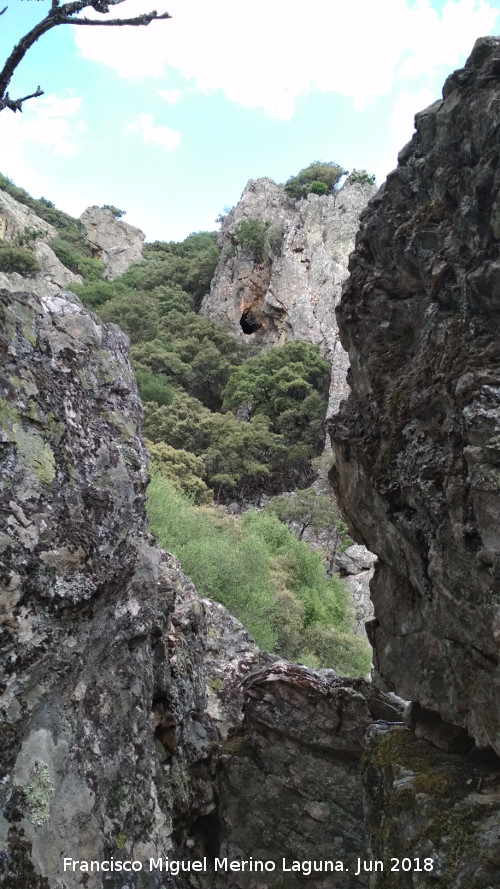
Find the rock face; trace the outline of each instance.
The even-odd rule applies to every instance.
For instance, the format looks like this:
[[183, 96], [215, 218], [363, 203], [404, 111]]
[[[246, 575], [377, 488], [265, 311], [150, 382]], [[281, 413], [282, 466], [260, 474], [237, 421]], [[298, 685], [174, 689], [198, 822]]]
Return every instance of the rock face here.
[[[292, 666], [259, 651], [246, 632], [221, 606], [200, 599], [176, 560], [154, 548], [145, 528], [146, 455], [138, 431], [140, 408], [127, 354], [127, 340], [114, 325], [103, 325], [67, 291], [51, 297], [1, 291], [0, 447], [2, 486], [0, 700], [0, 883], [8, 889], [123, 889], [123, 873], [73, 869], [71, 861], [137, 861], [141, 868], [126, 878], [129, 889], [190, 889], [241, 885], [231, 870], [214, 872], [212, 856], [254, 855], [257, 838], [263, 860], [271, 860], [279, 851], [276, 841], [261, 831], [265, 810], [269, 825], [293, 795], [287, 826], [297, 823], [301, 852], [310, 860], [326, 852], [325, 835], [343, 855], [362, 848], [361, 785], [356, 771], [365, 728], [375, 717], [398, 718], [398, 707], [361, 680], [341, 680], [330, 673]], [[207, 856], [207, 872], [174, 874], [148, 862], [172, 859], [189, 863]], [[254, 807], [244, 829], [236, 816], [243, 805], [243, 787], [249, 779], [255, 782], [247, 804]], [[281, 869], [267, 885], [282, 885]]]
[[[1, 839], [0, 882], [11, 889], [81, 885], [60, 875], [64, 855], [103, 859], [132, 839], [135, 850], [168, 850], [172, 827], [158, 803], [156, 786], [162, 770], [155, 750], [150, 716], [155, 687], [163, 682], [155, 646], [166, 625], [172, 601], [169, 589], [158, 585], [159, 554], [148, 542], [144, 519], [145, 453], [139, 434], [140, 406], [127, 356], [128, 341], [115, 326], [105, 327], [65, 291], [54, 297], [1, 291], [1, 463], [3, 524], [0, 539], [2, 579], [1, 606]], [[96, 873], [87, 881], [89, 889], [103, 885]]]
[[452, 725], [464, 727], [480, 746], [491, 746], [500, 754], [499, 664], [500, 598], [499, 520], [500, 516], [500, 340], [497, 333], [500, 316], [500, 157], [497, 124], [500, 113], [500, 39], [486, 38], [477, 41], [467, 65], [447, 79], [441, 99], [416, 116], [416, 134], [399, 155], [399, 165], [365, 211], [338, 317], [342, 342], [349, 353], [351, 394], [330, 426], [336, 461], [332, 475], [334, 487], [356, 538], [379, 556], [371, 587], [376, 619], [370, 629], [379, 681]]
[[368, 729], [368, 748], [364, 753], [363, 774], [366, 826], [369, 839], [367, 867], [372, 865], [370, 889], [433, 889], [437, 886], [456, 889], [492, 889], [497, 882], [500, 863], [500, 776], [497, 759], [489, 757], [472, 757], [444, 754], [403, 727], [379, 726]]
[[[333, 196], [309, 195], [307, 200], [296, 201], [289, 198], [283, 187], [266, 178], [248, 182], [238, 203], [223, 220], [219, 240], [221, 257], [212, 282], [210, 293], [202, 302], [201, 313], [229, 325], [235, 336], [246, 336], [242, 327], [255, 326], [255, 333], [251, 334], [264, 348], [281, 344], [290, 339], [302, 339], [319, 345], [321, 352], [332, 365], [331, 411], [346, 393], [347, 358], [340, 344], [333, 309], [340, 297], [341, 286], [346, 277], [348, 256], [352, 249], [361, 211], [376, 190], [374, 186], [358, 184], [346, 185]], [[252, 250], [244, 248], [235, 249], [235, 230], [240, 223], [252, 219], [271, 223], [266, 236], [266, 246], [262, 257], [256, 257]]]
[[[42, 297], [57, 294], [60, 289], [81, 281], [81, 277], [74, 274], [63, 265], [50, 247], [50, 243], [57, 235], [56, 229], [40, 217], [30, 208], [18, 202], [9, 194], [0, 189], [0, 241], [10, 244], [15, 243], [17, 238], [28, 230], [42, 234], [31, 241], [32, 249], [40, 265], [40, 272], [35, 273], [29, 280], [29, 289]], [[17, 273], [8, 273], [0, 272], [0, 288], [15, 291], [22, 289], [26, 286], [25, 280]]]
[[[347, 274], [348, 257], [353, 248], [361, 211], [377, 189], [369, 184], [347, 184], [332, 196], [309, 195], [307, 200], [296, 201], [288, 197], [282, 186], [267, 178], [248, 182], [238, 203], [223, 220], [219, 237], [221, 257], [212, 282], [210, 293], [204, 298], [200, 312], [228, 326], [236, 337], [253, 339], [263, 349], [282, 344], [291, 339], [300, 339], [317, 344], [332, 368], [329, 397], [328, 415], [334, 412], [347, 393], [346, 376], [349, 358], [340, 343], [334, 309], [340, 298], [342, 284]], [[357, 569], [352, 559], [331, 567], [342, 574], [350, 591], [356, 616], [356, 632], [366, 639], [365, 621], [373, 617], [368, 588], [374, 557], [362, 547], [357, 548], [357, 557], [363, 564]], [[260, 258], [250, 249], [236, 248], [236, 229], [242, 222], [253, 219], [271, 223], [266, 235], [265, 250]], [[248, 325], [257, 325], [254, 333], [247, 334]], [[330, 562], [331, 547], [327, 541], [325, 549]]]
[[87, 239], [96, 256], [105, 264], [104, 278], [110, 280], [119, 275], [124, 273], [131, 264], [141, 259], [145, 236], [142, 231], [115, 218], [113, 211], [93, 206], [86, 209], [80, 218], [85, 228]]

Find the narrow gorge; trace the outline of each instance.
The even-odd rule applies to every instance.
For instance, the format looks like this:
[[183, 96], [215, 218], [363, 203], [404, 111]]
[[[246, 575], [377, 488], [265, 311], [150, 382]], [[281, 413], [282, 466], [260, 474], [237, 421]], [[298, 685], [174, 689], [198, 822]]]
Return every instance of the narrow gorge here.
[[[237, 341], [256, 343], [260, 350], [302, 339], [317, 345], [332, 367], [326, 443], [331, 483], [355, 543], [342, 553], [344, 575], [375, 572], [370, 585], [374, 611], [368, 626], [375, 664], [371, 681], [292, 663], [259, 649], [247, 631], [222, 605], [200, 595], [176, 558], [158, 548], [145, 520], [148, 456], [141, 434], [142, 410], [129, 357], [129, 338], [113, 323], [104, 323], [75, 296], [82, 274], [67, 268], [55, 226], [0, 189], [0, 233], [8, 250], [30, 231], [26, 271], [0, 270], [1, 653], [0, 657], [0, 885], [6, 889], [379, 889], [496, 889], [500, 872], [499, 578], [500, 262], [500, 38], [478, 39], [466, 66], [446, 80], [442, 99], [416, 115], [416, 131], [381, 190], [353, 181], [329, 195], [293, 200], [270, 179], [250, 181], [239, 203], [223, 220], [219, 237], [220, 260], [209, 292], [199, 299], [201, 316], [224, 321]], [[70, 231], [97, 294], [141, 256], [143, 233], [117, 220], [111, 209], [90, 208]], [[266, 224], [263, 252], [238, 246], [238, 226], [252, 218]], [[174, 287], [161, 297], [179, 303], [183, 293]], [[147, 323], [150, 303], [144, 299], [141, 323]]]

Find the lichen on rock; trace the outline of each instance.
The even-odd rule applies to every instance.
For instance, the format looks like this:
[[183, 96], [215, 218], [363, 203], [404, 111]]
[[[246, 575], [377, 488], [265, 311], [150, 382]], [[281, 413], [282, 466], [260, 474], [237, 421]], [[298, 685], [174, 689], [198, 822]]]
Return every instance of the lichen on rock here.
[[500, 610], [499, 585], [500, 452], [499, 448], [500, 390], [498, 239], [499, 146], [496, 120], [500, 114], [498, 76], [499, 38], [479, 39], [465, 67], [447, 78], [441, 99], [415, 116], [416, 134], [400, 153], [399, 164], [361, 217], [361, 228], [350, 264], [350, 275], [337, 313], [342, 343], [349, 353], [351, 393], [330, 426], [335, 455], [332, 482], [356, 539], [379, 556], [371, 589], [375, 612], [371, 635], [379, 681], [452, 725], [464, 727], [480, 746], [491, 746], [500, 754], [499, 668]]

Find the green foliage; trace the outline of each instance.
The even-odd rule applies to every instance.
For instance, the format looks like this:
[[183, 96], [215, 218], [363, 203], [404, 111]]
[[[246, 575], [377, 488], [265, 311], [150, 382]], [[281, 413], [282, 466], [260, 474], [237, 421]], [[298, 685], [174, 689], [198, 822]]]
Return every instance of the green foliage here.
[[174, 448], [179, 449], [183, 448], [199, 456], [208, 446], [210, 434], [209, 429], [211, 412], [195, 398], [191, 397], [181, 389], [175, 389], [171, 405], [160, 407], [156, 404], [145, 403], [144, 410], [143, 432], [145, 436], [153, 442], [164, 442]]
[[144, 344], [145, 336], [141, 337], [142, 344], [134, 347], [131, 354], [135, 361], [157, 373], [165, 373], [172, 381], [212, 410], [218, 410], [222, 403], [222, 391], [233, 369], [240, 364], [249, 353], [249, 348], [232, 337], [223, 325], [194, 313], [172, 310], [159, 320], [155, 334], [150, 334], [151, 343]]
[[230, 413], [225, 414], [212, 414], [208, 420], [209, 444], [204, 454], [204, 459], [209, 484], [214, 488], [217, 498], [243, 497], [248, 496], [263, 488], [265, 484], [272, 481], [271, 474], [279, 471], [287, 456], [287, 449], [283, 438], [270, 431], [268, 418], [261, 416], [255, 417], [249, 423], [239, 421]]
[[[303, 169], [296, 175], [289, 178], [285, 184], [284, 188], [288, 195], [296, 200], [304, 197], [310, 192], [318, 194], [331, 194], [336, 188], [340, 180], [347, 172], [339, 165], [334, 162], [327, 162], [315, 161]], [[322, 185], [326, 186], [326, 191], [318, 190]]]
[[211, 279], [218, 261], [218, 250], [216, 244], [216, 233], [203, 232], [189, 235], [183, 242], [154, 242], [145, 246], [142, 260], [134, 264], [119, 279], [132, 290], [152, 290], [163, 285], [171, 286], [176, 285], [189, 294], [194, 300], [195, 305], [198, 306], [202, 298], [209, 289]]
[[174, 390], [172, 386], [163, 374], [156, 374], [146, 368], [135, 366], [135, 375], [138, 387], [140, 397], [143, 403], [153, 402], [160, 406], [165, 406], [172, 403]]
[[271, 224], [270, 222], [257, 219], [248, 219], [239, 223], [235, 230], [234, 235], [237, 245], [253, 252], [255, 258], [260, 260], [264, 253], [266, 238], [266, 233]]
[[85, 307], [94, 310], [98, 310], [101, 305], [117, 296], [122, 296], [128, 292], [126, 287], [118, 278], [112, 281], [96, 280], [86, 280], [81, 283], [73, 283], [71, 286], [72, 291], [79, 297]]
[[198, 508], [176, 493], [153, 466], [152, 481], [148, 490], [148, 514], [151, 528], [159, 544], [175, 554], [201, 593], [224, 604], [250, 631], [261, 648], [277, 652], [284, 657], [331, 668], [344, 675], [363, 675], [368, 671], [370, 662], [369, 646], [351, 634], [353, 617], [348, 606], [347, 591], [338, 577], [328, 580], [320, 557], [292, 535], [276, 516], [266, 512], [247, 511], [238, 520], [217, 509]]
[[310, 488], [299, 490], [290, 495], [279, 496], [271, 499], [266, 506], [267, 510], [274, 513], [281, 521], [289, 525], [296, 524], [299, 528], [299, 539], [302, 539], [305, 530], [310, 527], [316, 530], [329, 528], [341, 521], [333, 498], [318, 494], [311, 486]]
[[154, 338], [158, 330], [159, 316], [156, 300], [148, 293], [125, 293], [116, 296], [105, 302], [99, 309], [100, 318], [106, 322], [115, 322], [128, 335], [132, 343], [145, 342]]
[[368, 174], [365, 169], [357, 170], [359, 169], [353, 169], [349, 174], [347, 178], [346, 182], [351, 183], [356, 183], [369, 184], [374, 185], [376, 180], [375, 174]]
[[101, 207], [101, 209], [110, 210], [115, 218], [116, 219], [120, 218], [127, 214], [125, 210], [123, 210], [119, 209], [113, 205], [108, 205], [106, 204]]
[[281, 435], [288, 448], [287, 463], [304, 479], [311, 475], [310, 458], [316, 454], [322, 445], [324, 416], [326, 411], [328, 384], [330, 369], [328, 364], [319, 354], [317, 347], [296, 339], [280, 347], [274, 348], [249, 359], [233, 371], [224, 390], [223, 409], [235, 409], [243, 405], [250, 405], [253, 417], [264, 416], [269, 418], [271, 432]]
[[255, 417], [248, 423], [238, 421], [231, 413], [212, 413], [196, 399], [189, 396], [181, 390], [176, 390], [171, 406], [159, 407], [148, 403], [144, 405], [144, 434], [153, 442], [164, 442], [175, 448], [183, 448], [203, 458], [207, 483], [213, 490], [217, 498], [244, 497], [273, 484], [273, 474], [279, 475], [287, 459], [288, 451], [282, 436], [269, 431], [269, 420], [265, 417]]
[[40, 270], [40, 266], [37, 259], [32, 252], [22, 247], [0, 244], [0, 272], [4, 272], [9, 273], [16, 272], [23, 276], [30, 276]]
[[55, 237], [51, 243], [51, 247], [58, 258], [66, 267], [76, 274], [80, 274], [85, 279], [91, 281], [95, 281], [101, 278], [104, 270], [104, 265], [100, 260], [93, 258], [78, 251], [74, 246], [71, 240], [67, 238], [65, 233], [65, 237]]
[[275, 635], [272, 625], [274, 607], [272, 579], [262, 542], [252, 534], [243, 536], [235, 520], [216, 511], [193, 507], [188, 500], [177, 493], [154, 470], [148, 492], [148, 512], [151, 529], [157, 538], [159, 545], [166, 548], [180, 559], [184, 570], [193, 581], [201, 595], [209, 597], [225, 605], [246, 627], [260, 647], [271, 651], [275, 643]]
[[44, 232], [39, 229], [34, 229], [30, 227], [25, 227], [22, 232], [17, 234], [13, 242], [15, 246], [21, 247], [31, 243], [36, 240], [44, 237]]
[[199, 458], [183, 449], [175, 449], [163, 443], [155, 444], [146, 440], [146, 445], [153, 461], [155, 469], [163, 479], [173, 486], [176, 490], [188, 497], [194, 504], [199, 505], [212, 503], [212, 495], [203, 480], [205, 472], [203, 461]]
[[307, 187], [307, 194], [311, 193], [319, 195], [326, 195], [328, 192], [328, 185], [324, 182], [313, 180]]
[[276, 256], [280, 255], [282, 246], [284, 232], [283, 227], [283, 223], [279, 222], [274, 223], [268, 228], [265, 239], [265, 247], [270, 255], [274, 254]]

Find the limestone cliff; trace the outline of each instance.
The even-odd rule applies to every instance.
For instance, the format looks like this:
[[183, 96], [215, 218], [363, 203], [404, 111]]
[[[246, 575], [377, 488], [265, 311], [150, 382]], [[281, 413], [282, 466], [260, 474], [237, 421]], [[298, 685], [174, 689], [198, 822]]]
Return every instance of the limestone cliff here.
[[[74, 274], [61, 263], [51, 248], [50, 243], [57, 235], [56, 229], [40, 217], [30, 208], [18, 202], [7, 192], [0, 190], [0, 241], [8, 245], [15, 244], [17, 239], [28, 231], [37, 235], [31, 242], [31, 248], [40, 266], [40, 270], [31, 276], [29, 284], [30, 290], [44, 296], [55, 294], [61, 289], [81, 280], [80, 276]], [[26, 286], [23, 278], [17, 273], [0, 272], [0, 287], [16, 291]]]
[[[263, 349], [282, 344], [291, 339], [301, 339], [317, 345], [332, 367], [329, 397], [328, 415], [334, 412], [347, 392], [346, 375], [348, 367], [347, 355], [340, 343], [334, 309], [340, 298], [342, 284], [346, 278], [348, 259], [359, 223], [359, 215], [377, 188], [369, 184], [347, 184], [330, 196], [309, 195], [307, 199], [297, 201], [289, 197], [282, 186], [267, 178], [248, 182], [238, 203], [223, 220], [218, 241], [221, 254], [209, 293], [202, 302], [201, 313], [226, 324], [236, 337], [251, 339]], [[356, 615], [357, 632], [365, 638], [365, 621], [373, 615], [368, 589], [374, 557], [360, 546], [331, 567], [342, 574], [350, 591]], [[236, 246], [238, 226], [247, 219], [269, 224], [263, 254], [257, 257], [252, 249]], [[325, 548], [328, 558], [332, 552], [327, 544]]]
[[80, 218], [85, 230], [87, 239], [96, 257], [104, 263], [104, 278], [110, 280], [124, 273], [131, 264], [141, 259], [145, 236], [142, 231], [116, 218], [113, 212], [109, 209], [93, 206], [86, 209]]
[[425, 735], [440, 715], [445, 722], [465, 729], [480, 746], [491, 746], [500, 754], [500, 591], [499, 521], [500, 517], [500, 340], [497, 332], [500, 316], [500, 154], [498, 136], [500, 109], [500, 38], [479, 39], [465, 67], [447, 78], [442, 99], [416, 115], [416, 134], [399, 155], [399, 165], [365, 211], [338, 317], [342, 342], [349, 353], [351, 394], [330, 426], [336, 461], [331, 479], [357, 538], [379, 556], [371, 591], [376, 613], [371, 635], [380, 682], [419, 704], [412, 723]]
[[[332, 196], [309, 195], [307, 199], [297, 201], [288, 197], [283, 187], [268, 178], [248, 182], [238, 203], [223, 220], [219, 240], [221, 257], [212, 282], [210, 293], [203, 300], [200, 313], [225, 323], [237, 337], [254, 334], [262, 348], [282, 344], [290, 339], [302, 339], [319, 345], [321, 351], [332, 367], [330, 410], [336, 407], [346, 391], [347, 357], [340, 344], [333, 310], [340, 297], [341, 287], [347, 273], [347, 263], [359, 222], [359, 214], [377, 188], [368, 184], [347, 184]], [[236, 249], [236, 229], [241, 222], [252, 219], [270, 223], [262, 256], [256, 257], [252, 250], [242, 247]]]

